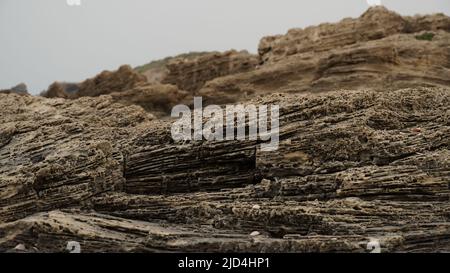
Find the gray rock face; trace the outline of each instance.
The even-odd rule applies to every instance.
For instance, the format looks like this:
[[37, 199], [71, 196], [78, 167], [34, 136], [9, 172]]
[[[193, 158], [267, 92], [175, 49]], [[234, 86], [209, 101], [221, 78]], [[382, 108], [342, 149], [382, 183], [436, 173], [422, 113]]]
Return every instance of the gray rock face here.
[[8, 94], [10, 93], [14, 93], [22, 95], [28, 95], [28, 91], [27, 86], [25, 83], [21, 83], [9, 89], [5, 90], [0, 90], [0, 93], [4, 93]]
[[13, 91], [20, 94], [27, 94], [28, 92], [27, 85], [25, 83], [21, 83], [16, 86], [10, 89]]

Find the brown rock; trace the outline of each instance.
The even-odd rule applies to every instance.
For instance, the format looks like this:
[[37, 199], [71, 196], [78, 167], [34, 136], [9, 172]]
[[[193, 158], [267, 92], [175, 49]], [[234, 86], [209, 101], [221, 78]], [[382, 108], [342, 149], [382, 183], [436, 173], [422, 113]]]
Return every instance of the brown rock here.
[[187, 92], [179, 90], [175, 85], [152, 84], [154, 85], [145, 85], [121, 92], [115, 92], [110, 94], [114, 101], [126, 105], [139, 105], [145, 110], [161, 117], [170, 115], [172, 108], [176, 105], [181, 103], [186, 104], [192, 104], [193, 97]]
[[277, 62], [289, 56], [310, 52], [318, 53], [328, 51], [332, 51], [349, 45], [382, 39], [394, 35], [404, 33], [412, 33], [424, 31], [450, 31], [450, 18], [442, 14], [424, 16], [408, 17], [403, 17], [396, 13], [388, 10], [382, 6], [378, 6], [370, 8], [358, 18], [354, 19], [348, 18], [334, 24], [327, 23], [302, 29], [290, 29], [286, 35], [270, 36], [262, 39], [259, 46], [259, 52], [262, 62]]
[[343, 89], [372, 89], [384, 91], [402, 88], [422, 86], [448, 86], [450, 82], [449, 68], [450, 52], [448, 48], [450, 41], [450, 33], [441, 31], [433, 33], [432, 41], [425, 41], [417, 38], [418, 34], [397, 34], [382, 39], [355, 44], [328, 51], [299, 53], [282, 59], [274, 63], [268, 63], [253, 71], [215, 79], [207, 83], [198, 93], [209, 103], [231, 103], [243, 100], [248, 100], [256, 96], [276, 92], [296, 93], [301, 92], [319, 92]]
[[[448, 17], [443, 15], [403, 17], [379, 7], [373, 8], [357, 19], [346, 19], [337, 24], [326, 24], [262, 40], [260, 52], [264, 64], [258, 68], [251, 67], [254, 57], [245, 53], [216, 53], [174, 63], [169, 73], [174, 85], [149, 84], [136, 72], [125, 66], [116, 72], [106, 72], [81, 84], [53, 84], [48, 93], [53, 99], [0, 93], [0, 252], [66, 252], [69, 240], [78, 242], [83, 252], [368, 252], [372, 241], [379, 242], [382, 252], [450, 252], [450, 94]], [[280, 106], [280, 142], [278, 151], [264, 152], [259, 148], [262, 141], [174, 141], [171, 136], [172, 119], [156, 120], [147, 110], [162, 115], [178, 102], [188, 103], [193, 95], [203, 95], [212, 103], [236, 102], [258, 104], [276, 104]]]
[[216, 78], [248, 71], [253, 70], [258, 63], [257, 57], [245, 51], [238, 52], [233, 50], [222, 53], [216, 52], [205, 54], [193, 59], [176, 58], [167, 64], [168, 73], [162, 81], [163, 83], [174, 84], [180, 89], [190, 91], [194, 95], [206, 82]]
[[[1, 95], [1, 106], [0, 184], [0, 233], [4, 235], [0, 242], [0, 251], [14, 251], [15, 246], [23, 244], [26, 252], [64, 252], [68, 241], [78, 241], [84, 252], [208, 251], [337, 252], [365, 252], [371, 237], [379, 240], [383, 251], [398, 252], [408, 251], [433, 252], [450, 250], [449, 201], [450, 196], [449, 121], [450, 89], [422, 88], [387, 92], [363, 91], [341, 91], [317, 95], [287, 94], [270, 95], [253, 102], [280, 104], [280, 148], [277, 152], [261, 153], [258, 143], [242, 141], [175, 143], [170, 138], [170, 121], [155, 121], [139, 107], [114, 103], [111, 96], [65, 100], [13, 95]], [[412, 128], [421, 128], [421, 134], [412, 133]], [[248, 236], [256, 230], [259, 236]]]
[[135, 72], [130, 66], [126, 65], [120, 67], [117, 71], [112, 72], [108, 71], [104, 71], [98, 75], [91, 79], [88, 79], [78, 84], [70, 83], [60, 83], [56, 82], [50, 86], [48, 90], [40, 95], [50, 98], [56, 97], [73, 99], [85, 96], [95, 97], [96, 96], [108, 94], [115, 92], [120, 92], [132, 89], [138, 86], [145, 85], [147, 81], [145, 77], [139, 73]]

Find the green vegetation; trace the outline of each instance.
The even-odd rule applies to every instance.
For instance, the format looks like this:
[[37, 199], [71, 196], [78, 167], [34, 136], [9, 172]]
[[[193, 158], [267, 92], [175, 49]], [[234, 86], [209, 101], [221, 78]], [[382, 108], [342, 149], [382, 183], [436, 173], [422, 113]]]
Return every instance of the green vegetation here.
[[420, 35], [415, 36], [416, 39], [419, 40], [432, 41], [432, 39], [433, 39], [435, 35], [434, 33], [427, 32], [425, 33], [424, 33]]

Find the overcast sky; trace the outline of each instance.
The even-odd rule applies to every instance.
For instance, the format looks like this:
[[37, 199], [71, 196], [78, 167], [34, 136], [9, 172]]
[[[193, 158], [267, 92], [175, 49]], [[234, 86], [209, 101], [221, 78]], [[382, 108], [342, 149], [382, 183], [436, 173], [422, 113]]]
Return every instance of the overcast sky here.
[[[11, 87], [21, 82], [25, 82], [32, 93], [36, 94], [45, 89], [54, 81], [80, 81], [93, 76], [105, 69], [112, 70], [123, 64], [140, 65], [152, 60], [190, 51], [204, 51], [236, 49], [246, 49], [252, 52], [256, 52], [260, 38], [267, 35], [282, 34], [292, 27], [304, 27], [324, 22], [335, 22], [345, 17], [357, 17], [368, 8], [367, 0], [203, 0], [81, 0], [81, 6], [70, 6], [66, 3], [73, 0], [0, 0], [0, 89]], [[385, 6], [404, 15], [424, 14], [440, 12], [450, 15], [450, 0], [381, 0]]]

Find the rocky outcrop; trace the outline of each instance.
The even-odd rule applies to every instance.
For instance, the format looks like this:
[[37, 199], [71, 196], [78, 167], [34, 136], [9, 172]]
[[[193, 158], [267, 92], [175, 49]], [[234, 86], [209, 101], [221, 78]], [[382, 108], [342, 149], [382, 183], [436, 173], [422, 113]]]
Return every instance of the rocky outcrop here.
[[192, 100], [188, 92], [180, 90], [175, 85], [161, 84], [157, 83], [149, 84], [143, 75], [133, 70], [128, 66], [122, 66], [118, 70], [113, 72], [105, 71], [93, 78], [80, 83], [62, 83], [56, 82], [51, 85], [48, 90], [41, 95], [48, 98], [54, 98], [75, 99], [83, 97], [97, 97], [103, 95], [109, 95], [113, 101], [125, 105], [137, 105], [149, 112], [160, 117], [169, 115], [172, 107], [183, 102], [188, 103]]
[[115, 92], [110, 94], [111, 98], [116, 102], [126, 105], [139, 105], [145, 110], [159, 117], [164, 117], [170, 115], [172, 108], [180, 103], [190, 105], [192, 102], [192, 97], [188, 92], [180, 90], [175, 86], [167, 84], [155, 84], [151, 85], [145, 85], [137, 87], [133, 89], [121, 92]]
[[206, 83], [197, 94], [205, 97], [210, 104], [227, 103], [250, 99], [256, 96], [274, 92], [319, 92], [343, 89], [371, 88], [377, 90], [386, 90], [422, 86], [448, 86], [450, 79], [450, 29], [450, 17], [441, 14], [411, 17], [403, 17], [382, 7], [373, 7], [356, 19], [348, 18], [334, 24], [327, 23], [302, 29], [292, 29], [285, 35], [265, 37], [260, 42], [259, 51], [261, 66], [251, 71], [214, 79]]
[[205, 141], [177, 143], [170, 136], [171, 121], [158, 121], [137, 106], [125, 106], [113, 102], [112, 96], [72, 100], [36, 98], [13, 95], [0, 95], [1, 110], [0, 175], [1, 186], [0, 221], [0, 251], [13, 251], [18, 244], [24, 252], [64, 252], [68, 241], [78, 241], [83, 252], [223, 251], [232, 252], [250, 251], [291, 252], [365, 252], [368, 242], [374, 238], [380, 242], [383, 251], [398, 252], [433, 252], [450, 250], [449, 200], [450, 196], [450, 125], [449, 120], [450, 92], [449, 88], [418, 88], [381, 92], [365, 90], [332, 92], [319, 95], [301, 94], [279, 94], [266, 96], [251, 103], [280, 104], [280, 149], [275, 152], [261, 152], [258, 142], [246, 141], [209, 142]]
[[[169, 84], [149, 83], [142, 74], [124, 66], [115, 72], [105, 72], [80, 84], [54, 83], [43, 97], [0, 94], [0, 252], [65, 252], [69, 241], [77, 241], [84, 252], [368, 252], [368, 242], [378, 242], [382, 252], [450, 252], [450, 49], [449, 17], [442, 15], [404, 17], [377, 6], [356, 19], [345, 19], [338, 23], [288, 31], [287, 35], [264, 38], [261, 42], [258, 58], [245, 52], [208, 53], [183, 60], [179, 58], [153, 66]], [[262, 140], [196, 141], [175, 141], [171, 135], [172, 120], [166, 117], [172, 107], [180, 102], [190, 105], [193, 96], [202, 96], [207, 103], [223, 104], [233, 102], [280, 106], [280, 140], [278, 151], [266, 152], [261, 149]]]
[[77, 93], [77, 97], [88, 96], [95, 96], [117, 92], [125, 91], [146, 84], [146, 78], [140, 74], [135, 72], [130, 66], [126, 65], [120, 67], [117, 71], [113, 72], [105, 71], [101, 73], [92, 79], [89, 79], [81, 83], [80, 84], [79, 90]]
[[302, 29], [290, 29], [286, 35], [271, 36], [263, 38], [260, 43], [258, 50], [262, 63], [271, 63], [279, 61], [289, 56], [308, 52], [317, 53], [330, 51], [358, 43], [362, 43], [385, 38], [389, 36], [405, 33], [414, 33], [424, 31], [431, 31], [435, 32], [440, 30], [450, 32], [450, 18], [442, 14], [431, 15], [427, 16], [403, 17], [396, 13], [381, 6], [371, 8], [359, 17], [355, 19], [347, 18], [335, 24], [327, 23]]
[[[308, 92], [322, 92], [343, 89], [362, 89], [387, 90], [412, 87], [448, 86], [450, 82], [450, 18], [442, 14], [408, 17], [404, 17], [383, 7], [372, 7], [357, 19], [347, 18], [337, 23], [327, 23], [302, 29], [292, 29], [285, 35], [270, 36], [262, 39], [258, 48], [259, 56], [236, 51], [188, 54], [155, 62], [136, 69], [139, 73], [133, 71], [128, 67], [121, 68], [118, 72], [104, 72], [95, 78], [78, 85], [57, 83], [52, 85], [45, 96], [50, 97], [76, 98], [82, 96], [94, 96], [107, 93], [128, 91], [127, 97], [141, 97], [135, 89], [157, 89], [148, 85], [171, 84], [179, 89], [178, 93], [188, 92], [190, 96], [202, 96], [206, 104], [223, 104], [249, 100], [257, 96], [275, 92], [297, 93]], [[158, 102], [145, 99], [147, 106], [143, 103], [138, 104], [151, 112]], [[155, 114], [161, 116], [161, 109], [156, 109]], [[179, 103], [184, 103], [184, 94], [180, 98]], [[144, 82], [144, 74], [150, 82]]]
[[28, 91], [27, 86], [25, 83], [21, 83], [9, 89], [4, 90], [0, 90], [0, 93], [7, 94], [14, 93], [22, 95], [29, 95]]
[[163, 59], [157, 60], [152, 61], [144, 65], [136, 67], [135, 70], [140, 73], [146, 76], [148, 82], [152, 84], [160, 84], [169, 72], [167, 65], [175, 60], [181, 60], [183, 61], [192, 60], [204, 55], [210, 54], [210, 52], [190, 52], [171, 57], [167, 57]]
[[51, 85], [48, 90], [41, 94], [42, 96], [50, 98], [56, 97], [73, 99], [86, 96], [93, 97], [108, 94], [115, 92], [120, 92], [129, 90], [139, 86], [145, 85], [147, 82], [146, 77], [136, 72], [129, 66], [125, 65], [120, 67], [117, 71], [104, 71], [98, 75], [91, 79], [88, 79], [80, 83], [62, 83], [56, 82]]
[[225, 103], [251, 99], [254, 96], [267, 94], [275, 91], [291, 93], [306, 92], [319, 92], [337, 90], [343, 88], [350, 89], [369, 88], [377, 90], [388, 90], [419, 86], [448, 86], [450, 82], [450, 32], [439, 31], [434, 33], [431, 41], [416, 38], [425, 33], [413, 34], [399, 34], [368, 42], [358, 43], [329, 51], [319, 52], [305, 52], [286, 57], [272, 64], [265, 64], [255, 71], [219, 78], [207, 83], [198, 93], [212, 103]]
[[174, 59], [167, 64], [168, 73], [162, 81], [164, 83], [172, 84], [183, 90], [189, 91], [194, 95], [206, 82], [216, 78], [248, 71], [253, 70], [258, 63], [257, 56], [250, 54], [245, 51], [238, 52], [233, 50], [222, 53], [216, 52], [205, 54], [193, 59], [178, 58]]
[[77, 100], [47, 99], [40, 97], [9, 95], [1, 95], [0, 125], [0, 222], [15, 220], [39, 211], [46, 211], [56, 208], [75, 206], [87, 201], [93, 195], [117, 188], [123, 187], [123, 153], [126, 149], [125, 143], [133, 134], [133, 128], [138, 129], [155, 118], [137, 106], [126, 106], [115, 103], [111, 97], [103, 96], [99, 98], [81, 98]]
[[[368, 241], [364, 238], [357, 236], [338, 237], [326, 236], [311, 236], [300, 238], [285, 239], [269, 238], [262, 236], [252, 236], [231, 231], [223, 231], [217, 234], [217, 230], [206, 227], [194, 227], [187, 225], [168, 226], [163, 224], [129, 220], [93, 213], [81, 213], [77, 211], [54, 211], [46, 213], [41, 213], [10, 223], [0, 226], [0, 230], [5, 236], [0, 239], [0, 249], [10, 252], [69, 252], [68, 241], [81, 242], [80, 252], [112, 252], [116, 253], [127, 252], [225, 252], [233, 253], [240, 252], [261, 252], [265, 251], [276, 252], [290, 251], [297, 252], [313, 251], [318, 252], [328, 252], [338, 250], [344, 252], [363, 252]], [[383, 242], [395, 245], [399, 239], [387, 237]], [[22, 244], [17, 245], [9, 238], [21, 238]], [[31, 234], [37, 234], [33, 238]]]
[[[344, 171], [351, 168], [363, 177], [369, 176], [372, 170], [371, 166], [376, 165], [378, 169], [393, 162], [400, 165], [401, 159], [424, 152], [442, 148], [447, 149], [448, 141], [442, 139], [448, 133], [446, 107], [448, 96], [448, 90], [419, 89], [415, 91], [409, 90], [398, 90], [386, 94], [366, 91], [356, 92], [338, 92], [325, 96], [288, 96], [282, 100], [265, 98], [257, 104], [275, 103], [283, 105], [280, 121], [281, 125], [280, 134], [281, 143], [278, 152], [264, 153], [258, 151], [256, 142], [248, 141], [208, 143], [197, 143], [181, 146], [177, 143], [149, 141], [150, 135], [144, 135], [139, 148], [128, 158], [125, 173], [127, 180], [126, 188], [132, 193], [149, 193], [184, 192], [193, 190], [213, 188], [221, 189], [241, 184], [257, 182], [259, 177], [268, 177], [279, 180], [283, 177], [300, 176], [308, 181], [310, 174], [312, 182], [319, 175]], [[444, 179], [438, 190], [446, 189], [445, 175], [447, 176], [445, 159], [449, 154], [437, 154], [433, 157], [442, 157], [438, 164], [442, 164], [440, 178]], [[414, 112], [421, 116], [428, 115], [427, 125], [412, 121]], [[195, 173], [188, 177], [182, 174], [191, 173], [186, 161], [196, 166]], [[408, 172], [404, 166], [405, 178], [412, 178], [414, 171]], [[396, 101], [401, 98], [411, 101], [407, 106]], [[177, 151], [184, 156], [174, 157], [170, 155]], [[147, 147], [145, 140], [158, 145]], [[337, 183], [337, 177], [326, 178]], [[401, 183], [400, 176], [396, 176], [397, 183]], [[396, 173], [400, 171], [401, 167], [396, 166]], [[433, 124], [432, 118], [440, 124]], [[430, 173], [427, 168], [423, 173]], [[427, 95], [428, 90], [433, 93]], [[405, 181], [405, 185], [411, 182]], [[417, 175], [421, 176], [420, 170]]]
[[437, 31], [442, 30], [450, 33], [450, 18], [442, 13], [438, 14], [421, 16], [422, 15], [418, 15], [413, 17], [403, 17], [407, 21], [407, 25], [404, 31], [410, 33], [424, 31], [424, 30], [431, 31]]

